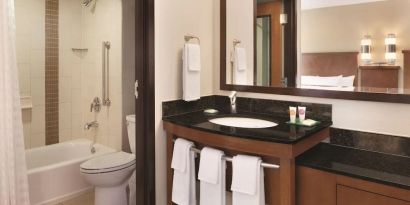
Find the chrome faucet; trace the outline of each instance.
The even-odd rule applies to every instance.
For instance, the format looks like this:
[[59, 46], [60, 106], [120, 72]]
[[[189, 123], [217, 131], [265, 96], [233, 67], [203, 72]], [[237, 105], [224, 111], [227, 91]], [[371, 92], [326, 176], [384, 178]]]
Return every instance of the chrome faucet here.
[[231, 113], [235, 113], [237, 112], [236, 107], [236, 103], [237, 93], [236, 91], [232, 91], [230, 95], [229, 96], [231, 108]]
[[99, 124], [97, 121], [91, 121], [93, 122], [86, 123], [84, 127], [85, 130], [88, 130], [92, 128], [93, 127], [98, 128]]

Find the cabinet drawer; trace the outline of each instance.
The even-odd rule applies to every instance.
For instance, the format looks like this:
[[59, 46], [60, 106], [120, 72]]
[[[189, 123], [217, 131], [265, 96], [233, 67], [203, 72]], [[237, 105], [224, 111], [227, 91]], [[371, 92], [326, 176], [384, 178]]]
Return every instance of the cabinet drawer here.
[[345, 186], [341, 185], [337, 185], [337, 205], [410, 205], [410, 202], [408, 202], [401, 200], [374, 193], [365, 191], [358, 189], [352, 188]]

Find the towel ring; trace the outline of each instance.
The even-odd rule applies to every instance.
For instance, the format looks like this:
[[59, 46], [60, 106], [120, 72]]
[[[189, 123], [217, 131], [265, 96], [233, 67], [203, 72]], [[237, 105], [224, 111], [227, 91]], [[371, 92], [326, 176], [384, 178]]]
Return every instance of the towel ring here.
[[198, 41], [198, 44], [200, 44], [200, 38], [196, 36], [192, 35], [186, 35], [184, 38], [186, 43], [187, 43], [191, 40], [194, 39]]

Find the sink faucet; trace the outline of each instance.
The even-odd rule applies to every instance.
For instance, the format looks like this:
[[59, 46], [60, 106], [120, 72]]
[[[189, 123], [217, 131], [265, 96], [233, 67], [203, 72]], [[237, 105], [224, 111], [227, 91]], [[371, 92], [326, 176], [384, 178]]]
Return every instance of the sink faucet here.
[[91, 121], [93, 122], [86, 123], [84, 127], [85, 130], [88, 130], [92, 128], [93, 127], [97, 128], [99, 125], [97, 121]]
[[230, 95], [229, 96], [231, 108], [231, 113], [235, 113], [237, 112], [236, 107], [236, 103], [237, 93], [236, 91], [232, 91]]

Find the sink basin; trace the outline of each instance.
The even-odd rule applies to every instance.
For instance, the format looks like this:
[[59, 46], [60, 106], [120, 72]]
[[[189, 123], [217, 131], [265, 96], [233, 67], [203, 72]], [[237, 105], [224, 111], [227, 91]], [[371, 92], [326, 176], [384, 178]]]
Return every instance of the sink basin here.
[[220, 125], [233, 127], [244, 128], [265, 128], [274, 127], [279, 125], [273, 122], [264, 120], [251, 118], [241, 117], [222, 117], [220, 118], [216, 118], [208, 120], [212, 123]]

